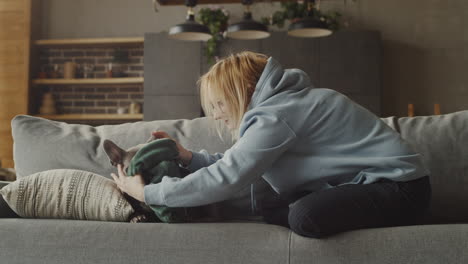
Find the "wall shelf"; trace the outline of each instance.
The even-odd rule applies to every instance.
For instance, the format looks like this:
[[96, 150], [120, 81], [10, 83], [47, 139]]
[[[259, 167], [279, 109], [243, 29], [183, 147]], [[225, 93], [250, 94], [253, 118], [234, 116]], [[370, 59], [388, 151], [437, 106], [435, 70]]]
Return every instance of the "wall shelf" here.
[[[218, 4], [216, 5], [223, 4], [233, 3], [241, 4], [241, 1], [237, 0], [201, 0], [197, 1], [197, 5], [204, 4]], [[159, 3], [164, 6], [165, 5], [185, 5], [185, 1], [183, 0], [158, 0]], [[255, 2], [285, 2], [290, 1], [292, 0], [258, 0]]]
[[53, 120], [142, 120], [143, 118], [143, 114], [58, 114], [56, 115], [35, 115], [35, 116]]
[[87, 38], [65, 39], [46, 39], [33, 41], [35, 45], [47, 47], [68, 46], [94, 46], [92, 47], [99, 46], [124, 46], [143, 45], [144, 41], [144, 37], [133, 37], [129, 38]]
[[[58, 39], [47, 39], [37, 40], [32, 43], [38, 56], [40, 50], [45, 50], [44, 56], [48, 59], [45, 63], [50, 68], [50, 58], [55, 56], [64, 61], [74, 61], [78, 57], [85, 56], [87, 60], [93, 60], [96, 65], [103, 66], [105, 59], [114, 48], [123, 48], [124, 52], [128, 52], [128, 56], [131, 57], [128, 63], [129, 75], [134, 76], [141, 76], [143, 69], [143, 63], [141, 59], [144, 45], [144, 37], [125, 37], [123, 38], [80, 38]], [[96, 70], [95, 75], [89, 75], [92, 77], [96, 76], [101, 78], [73, 78], [69, 79], [61, 78], [47, 79], [39, 78], [30, 80], [30, 86], [37, 88], [34, 92], [39, 96], [47, 86], [64, 86], [68, 85], [81, 86], [98, 86], [103, 85], [111, 87], [125, 85], [133, 87], [128, 91], [114, 88], [113, 91], [117, 91], [121, 94], [128, 94], [125, 100], [121, 100], [122, 97], [111, 99], [106, 99], [94, 98], [90, 95], [95, 93], [94, 89], [79, 91], [81, 90], [72, 90], [83, 96], [83, 99], [90, 101], [95, 105], [98, 100], [122, 101], [129, 102], [131, 93], [142, 93], [140, 88], [144, 82], [144, 77], [116, 77], [106, 78], [104, 67], [100, 70]], [[36, 113], [36, 116], [52, 120], [65, 121], [69, 121], [79, 123], [105, 123], [117, 123], [139, 121], [143, 120], [143, 114], [117, 114], [117, 107], [107, 107], [108, 114], [101, 110], [92, 113], [94, 107], [90, 107], [84, 110], [82, 106], [73, 104], [73, 107], [68, 105], [62, 109], [61, 114], [45, 115]], [[62, 94], [69, 93], [69, 90], [51, 89], [51, 93], [55, 93], [58, 101], [63, 101], [72, 102], [73, 98], [62, 98]], [[41, 101], [37, 101], [33, 109], [40, 108]], [[137, 69], [130, 69], [130, 65], [137, 66]], [[96, 53], [95, 48], [104, 49]], [[56, 50], [49, 53], [50, 47]], [[89, 95], [89, 98], [85, 98], [84, 94]], [[135, 85], [137, 89], [132, 90]], [[135, 62], [130, 60], [135, 58]]]
[[142, 84], [144, 81], [144, 77], [126, 77], [124, 78], [97, 78], [65, 79], [35, 79], [31, 82], [36, 85], [67, 85], [78, 84], [76, 85], [83, 84]]

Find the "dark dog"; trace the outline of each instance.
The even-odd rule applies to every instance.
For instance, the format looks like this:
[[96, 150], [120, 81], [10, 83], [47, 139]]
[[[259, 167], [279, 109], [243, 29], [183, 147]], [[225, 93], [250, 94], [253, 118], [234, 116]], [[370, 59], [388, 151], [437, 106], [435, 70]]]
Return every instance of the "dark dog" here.
[[[103, 145], [112, 165], [116, 167], [119, 163], [122, 165], [124, 172], [128, 168], [132, 159], [143, 146], [157, 139], [153, 136], [148, 139], [146, 143], [137, 145], [125, 150], [121, 148], [116, 144], [110, 140], [105, 140]], [[129, 218], [129, 222], [135, 223], [140, 222], [160, 222], [160, 221], [149, 206], [144, 203], [137, 200], [125, 193], [124, 196], [131, 205], [135, 211]], [[186, 208], [193, 222], [205, 222], [220, 220], [219, 210], [217, 204], [213, 204], [198, 207]]]
[[[119, 164], [121, 164], [124, 172], [128, 167], [132, 159], [138, 151], [140, 149], [148, 143], [156, 139], [152, 135], [152, 137], [148, 139], [146, 143], [137, 145], [125, 150], [121, 148], [111, 141], [106, 139], [103, 144], [105, 151], [109, 158], [112, 165], [116, 167]], [[154, 214], [151, 208], [144, 203], [137, 200], [125, 193], [124, 192], [124, 196], [134, 209], [134, 213], [129, 217], [129, 222], [135, 223], [140, 222], [158, 222], [157, 218]]]

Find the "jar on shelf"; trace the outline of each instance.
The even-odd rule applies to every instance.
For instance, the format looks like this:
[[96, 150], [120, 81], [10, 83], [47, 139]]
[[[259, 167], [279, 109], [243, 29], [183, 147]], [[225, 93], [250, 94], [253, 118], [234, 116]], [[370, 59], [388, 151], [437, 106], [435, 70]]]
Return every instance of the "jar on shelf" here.
[[94, 78], [94, 73], [95, 65], [88, 63], [83, 63], [81, 69], [82, 67], [83, 77], [84, 78]]
[[61, 76], [60, 68], [58, 64], [54, 64], [52, 69], [49, 73], [49, 75], [48, 73], [49, 78], [55, 79], [56, 78], [60, 78]]
[[137, 102], [134, 101], [130, 103], [129, 108], [129, 113], [132, 114], [140, 114], [141, 112], [141, 105]]
[[65, 62], [64, 67], [64, 78], [67, 79], [72, 79], [76, 78], [76, 63], [74, 62], [68, 61], [70, 62]]
[[50, 115], [55, 114], [57, 113], [55, 105], [55, 101], [53, 97], [53, 94], [49, 92], [48, 92], [43, 95], [43, 96], [41, 105], [39, 111], [40, 114], [46, 115]]
[[111, 61], [110, 63], [108, 63], [105, 67], [106, 78], [112, 78], [113, 76], [113, 66]]
[[47, 65], [42, 65], [40, 68], [40, 72], [38, 74], [38, 78], [41, 79], [46, 79], [48, 77], [47, 70]]

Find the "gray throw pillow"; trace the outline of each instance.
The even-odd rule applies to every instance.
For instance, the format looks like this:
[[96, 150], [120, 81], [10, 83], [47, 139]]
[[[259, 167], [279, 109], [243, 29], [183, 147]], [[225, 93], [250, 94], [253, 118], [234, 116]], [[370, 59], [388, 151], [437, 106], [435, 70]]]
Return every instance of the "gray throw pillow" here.
[[448, 114], [428, 116], [400, 117], [395, 124], [403, 138], [411, 145], [414, 150], [422, 155], [423, 162], [429, 170], [432, 189], [432, 199], [429, 223], [468, 222], [468, 141], [468, 111], [460, 111]]
[[113, 181], [99, 175], [90, 172], [75, 170], [58, 169], [47, 171], [37, 173], [20, 179], [7, 185], [0, 190], [0, 194], [12, 210], [18, 215], [25, 218], [47, 218], [89, 220], [111, 221], [128, 222], [130, 215], [135, 211], [124, 197]]
[[12, 128], [15, 168], [18, 178], [42, 171], [56, 169], [73, 169], [89, 171], [110, 178], [110, 173], [117, 171], [111, 165], [102, 145], [105, 139], [109, 139], [125, 149], [146, 142], [152, 131], [161, 130], [166, 132], [185, 147], [195, 151], [205, 149], [211, 152], [222, 152], [231, 146], [232, 142], [226, 132], [226, 139], [220, 139], [215, 129], [215, 121], [209, 118], [199, 118], [191, 120], [178, 120], [144, 121], [114, 125], [106, 125], [95, 127], [79, 124], [71, 124], [25, 115], [18, 115], [11, 122]]

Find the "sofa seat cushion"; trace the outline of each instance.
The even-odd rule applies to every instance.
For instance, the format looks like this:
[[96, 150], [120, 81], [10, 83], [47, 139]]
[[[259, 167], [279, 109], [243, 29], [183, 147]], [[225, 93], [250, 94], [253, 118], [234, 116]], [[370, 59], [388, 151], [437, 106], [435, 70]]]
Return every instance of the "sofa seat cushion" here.
[[434, 225], [410, 226], [366, 229], [346, 232], [323, 239], [306, 238], [295, 234], [285, 227], [259, 223], [210, 223], [188, 224], [146, 223], [135, 224], [129, 223], [70, 220], [27, 219], [0, 219], [0, 256], [10, 264], [37, 263], [57, 264], [71, 263], [127, 264], [131, 263], [148, 264], [158, 263], [173, 264], [184, 263], [197, 264], [218, 263], [241, 264], [248, 263], [263, 264], [280, 264], [341, 263], [351, 264], [374, 263], [384, 264], [401, 263], [422, 263], [429, 264], [452, 263], [468, 263], [467, 244], [468, 224]]
[[290, 234], [289, 230], [283, 227], [256, 223], [199, 223], [195, 224], [155, 223], [128, 223], [92, 221], [33, 219], [0, 219], [0, 256], [10, 264], [23, 263], [38, 263], [36, 257], [40, 256], [40, 263], [55, 264], [76, 263], [123, 264], [136, 263], [140, 264], [169, 263], [213, 264], [221, 263], [240, 264], [248, 263], [281, 264], [288, 263], [289, 238]]
[[468, 263], [467, 244], [466, 238], [468, 234], [468, 224], [447, 224], [443, 225], [420, 225], [363, 229], [341, 233], [324, 239], [312, 239], [292, 234], [291, 239], [290, 264], [307, 263], [334, 263], [351, 264], [374, 263], [383, 264], [406, 263], [430, 264], [453, 263]]

